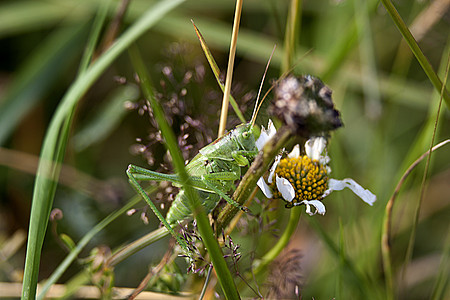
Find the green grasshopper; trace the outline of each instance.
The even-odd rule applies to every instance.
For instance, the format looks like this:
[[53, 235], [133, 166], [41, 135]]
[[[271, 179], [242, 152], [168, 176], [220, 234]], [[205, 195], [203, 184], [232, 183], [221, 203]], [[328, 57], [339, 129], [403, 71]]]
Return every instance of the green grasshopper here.
[[[234, 182], [241, 178], [241, 168], [250, 164], [258, 153], [255, 141], [254, 127], [257, 111], [255, 104], [253, 115], [249, 123], [239, 125], [234, 129], [203, 148], [199, 152], [186, 166], [186, 171], [191, 177], [193, 183], [193, 187], [198, 191], [201, 201], [206, 213], [210, 213], [217, 205], [220, 199], [223, 198], [231, 204], [245, 210], [245, 209], [227, 195], [230, 190], [234, 188]], [[174, 237], [180, 242], [177, 234], [173, 231], [173, 227], [179, 222], [183, 220], [192, 218], [192, 214], [189, 203], [177, 174], [165, 174], [152, 171], [133, 165], [129, 165], [126, 172], [129, 178], [130, 183], [147, 202], [157, 217]], [[163, 216], [137, 181], [169, 181], [181, 187], [165, 218]]]

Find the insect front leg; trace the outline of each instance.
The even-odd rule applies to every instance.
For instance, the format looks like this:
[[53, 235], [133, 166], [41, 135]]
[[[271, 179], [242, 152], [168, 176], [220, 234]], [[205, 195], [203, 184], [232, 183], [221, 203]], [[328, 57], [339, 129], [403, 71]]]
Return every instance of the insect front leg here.
[[256, 151], [236, 150], [237, 151], [233, 151], [231, 154], [233, 158], [239, 166], [244, 167], [242, 166], [246, 166], [250, 164], [248, 159], [250, 158], [253, 159], [259, 153]]
[[155, 180], [159, 181], [168, 180], [166, 176], [168, 175], [150, 171], [133, 165], [129, 165], [126, 171], [130, 183], [133, 187], [142, 197], [147, 203], [160, 221], [177, 241], [186, 253], [190, 253], [187, 246], [186, 242], [181, 238], [179, 234], [175, 233], [172, 227], [167, 221], [150, 198], [142, 187], [138, 182], [138, 180]]

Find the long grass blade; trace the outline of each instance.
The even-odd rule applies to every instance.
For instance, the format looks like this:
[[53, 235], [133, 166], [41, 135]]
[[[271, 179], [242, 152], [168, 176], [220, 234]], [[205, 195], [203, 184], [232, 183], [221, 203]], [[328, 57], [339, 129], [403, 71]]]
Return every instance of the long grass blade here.
[[31, 299], [35, 298], [41, 250], [47, 225], [49, 214], [51, 209], [56, 188], [57, 179], [59, 175], [58, 160], [62, 160], [65, 145], [68, 133], [61, 130], [69, 128], [67, 121], [74, 111], [79, 99], [114, 60], [120, 54], [133, 42], [167, 13], [183, 2], [182, 0], [174, 0], [172, 1], [161, 1], [149, 10], [128, 30], [119, 38], [115, 44], [75, 81], [63, 98], [50, 124], [42, 147], [41, 156], [34, 188], [30, 220], [30, 225], [25, 266], [22, 295], [22, 299]]
[[137, 195], [136, 195], [124, 206], [106, 217], [88, 232], [86, 233], [76, 246], [58, 266], [58, 267], [52, 274], [45, 282], [41, 288], [37, 299], [43, 299], [53, 284], [55, 284], [62, 275], [67, 269], [73, 261], [77, 258], [80, 253], [93, 237], [120, 216], [127, 212], [130, 209], [140, 202], [141, 202], [141, 198]]
[[445, 86], [441, 81], [433, 69], [430, 63], [420, 48], [413, 36], [396, 9], [393, 4], [390, 0], [381, 0], [382, 4], [386, 9], [397, 27], [408, 44], [411, 50], [422, 67], [422, 68], [437, 91], [441, 92], [443, 89], [443, 98], [445, 101], [448, 108], [450, 108], [450, 96]]
[[137, 47], [132, 47], [129, 52], [134, 67], [139, 77], [144, 94], [149, 101], [153, 111], [156, 120], [166, 143], [166, 146], [170, 153], [176, 170], [183, 185], [184, 190], [190, 202], [191, 209], [196, 220], [199, 232], [210, 256], [224, 294], [227, 299], [238, 299], [240, 298], [232, 276], [224, 259], [223, 254], [214, 235], [206, 214], [198, 198], [198, 193], [192, 187], [191, 180], [185, 168], [184, 160], [178, 145], [177, 140], [172, 130], [164, 116], [164, 112], [161, 106], [154, 96], [151, 82], [148, 74], [145, 68]]

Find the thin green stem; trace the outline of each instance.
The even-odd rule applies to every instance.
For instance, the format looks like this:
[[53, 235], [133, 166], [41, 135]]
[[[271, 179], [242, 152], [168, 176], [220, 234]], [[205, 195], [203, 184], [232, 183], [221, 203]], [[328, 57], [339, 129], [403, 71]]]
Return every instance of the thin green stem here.
[[236, 52], [237, 40], [239, 29], [240, 20], [242, 8], [243, 0], [237, 0], [236, 5], [232, 34], [229, 53], [229, 57], [225, 84], [224, 93], [222, 104], [220, 120], [219, 128], [218, 137], [221, 137], [225, 132], [227, 117], [229, 100], [229, 96], [231, 91], [231, 87], [234, 64], [235, 54]]
[[423, 154], [414, 162], [413, 162], [405, 172], [396, 187], [393, 194], [386, 205], [385, 209], [385, 213], [383, 222], [381, 242], [382, 261], [383, 265], [386, 287], [386, 295], [387, 299], [394, 299], [395, 296], [393, 286], [393, 275], [391, 258], [390, 251], [391, 247], [390, 243], [391, 237], [391, 230], [392, 212], [395, 201], [399, 193], [402, 186], [406, 179], [416, 166], [426, 157], [432, 152], [449, 143], [450, 143], [450, 139], [448, 139], [438, 144], [428, 151]]
[[299, 39], [300, 33], [302, 0], [291, 0], [291, 2], [288, 14], [288, 19], [286, 24], [284, 48], [285, 52], [283, 58], [281, 69], [281, 73], [283, 74], [289, 70], [293, 64], [297, 48], [297, 43]]
[[169, 235], [169, 231], [166, 227], [162, 227], [149, 233], [129, 244], [122, 247], [114, 252], [114, 254], [110, 257], [106, 263], [107, 266], [113, 267], [139, 251], [144, 248], [153, 243]]
[[140, 197], [136, 195], [124, 206], [106, 217], [88, 232], [84, 236], [79, 242], [76, 246], [68, 255], [58, 266], [58, 267], [52, 274], [45, 282], [41, 289], [37, 299], [43, 299], [50, 288], [54, 284], [55, 284], [62, 275], [67, 269], [73, 261], [77, 258], [79, 254], [93, 237], [116, 219], [134, 206], [141, 201]]
[[426, 74], [437, 91], [440, 92], [443, 90], [443, 98], [445, 101], [448, 108], [450, 108], [450, 96], [447, 90], [446, 90], [438, 76], [433, 69], [430, 63], [421, 50], [419, 46], [413, 36], [404, 22], [396, 9], [390, 0], [380, 0], [386, 9], [399, 30], [411, 49], [422, 68]]
[[259, 260], [255, 261], [255, 265], [254, 274], [257, 275], [261, 272], [265, 270], [270, 263], [276, 258], [287, 245], [292, 235], [296, 229], [301, 216], [301, 212], [302, 208], [300, 207], [293, 207], [290, 212], [290, 216], [288, 224], [282, 235], [276, 244]]
[[[249, 169], [244, 176], [235, 192], [234, 193], [232, 198], [240, 205], [244, 205], [251, 196], [253, 191], [256, 187], [256, 184], [259, 178], [266, 172], [276, 156], [279, 152], [288, 142], [293, 135], [292, 131], [286, 126], [279, 129], [276, 135], [267, 142], [262, 151], [255, 159]], [[222, 230], [226, 228], [232, 219], [236, 214], [238, 210], [235, 206], [228, 204], [220, 213], [217, 219], [216, 226], [216, 234], [221, 234]]]
[[83, 54], [79, 68], [78, 74], [85, 72], [89, 65], [93, 56], [103, 25], [106, 19], [107, 13], [111, 3], [111, 0], [103, 1], [99, 2], [100, 8], [99, 8], [94, 21], [88, 41], [87, 45]]

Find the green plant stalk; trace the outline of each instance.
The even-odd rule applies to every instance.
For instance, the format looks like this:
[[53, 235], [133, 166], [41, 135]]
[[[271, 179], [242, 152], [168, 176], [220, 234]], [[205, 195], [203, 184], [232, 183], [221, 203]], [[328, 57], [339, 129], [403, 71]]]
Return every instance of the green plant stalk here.
[[120, 216], [125, 213], [134, 206], [141, 201], [141, 197], [136, 194], [126, 205], [112, 213], [106, 217], [89, 231], [83, 237], [72, 251], [68, 255], [58, 266], [58, 267], [52, 274], [45, 282], [41, 289], [37, 299], [43, 299], [48, 291], [52, 285], [56, 283], [57, 281], [67, 269], [73, 261], [77, 258], [79, 254], [93, 237]]
[[227, 121], [228, 107], [231, 89], [235, 56], [236, 52], [237, 40], [239, 29], [240, 20], [242, 9], [243, 0], [236, 0], [236, 5], [230, 46], [228, 64], [226, 76], [225, 83], [224, 93], [222, 103], [221, 114], [219, 122], [219, 126], [218, 137], [224, 136]]
[[289, 221], [287, 226], [282, 235], [277, 242], [259, 261], [255, 261], [254, 266], [254, 271], [255, 276], [256, 276], [267, 268], [267, 267], [281, 252], [287, 245], [292, 235], [296, 229], [301, 216], [301, 212], [302, 208], [297, 206], [292, 208], [291, 208]]
[[[244, 205], [249, 199], [257, 185], [256, 184], [259, 178], [266, 172], [276, 156], [283, 147], [285, 147], [293, 135], [292, 131], [287, 126], [283, 126], [277, 132], [277, 134], [268, 141], [262, 150], [255, 159], [238, 186], [232, 197], [235, 201], [241, 205]], [[219, 235], [225, 229], [236, 214], [238, 210], [234, 205], [227, 204], [218, 216], [216, 224], [216, 235]]]
[[431, 300], [435, 300], [444, 299], [444, 290], [448, 282], [449, 273], [448, 271], [448, 267], [450, 260], [450, 225], [447, 231], [447, 236], [445, 240], [444, 248], [442, 252], [442, 256], [440, 261], [439, 266], [438, 274], [435, 281], [430, 298]]
[[381, 0], [382, 4], [386, 9], [397, 27], [408, 44], [411, 50], [414, 54], [419, 63], [426, 74], [435, 88], [439, 93], [443, 90], [443, 98], [445, 101], [448, 108], [450, 108], [450, 96], [446, 88], [443, 89], [443, 85], [441, 81], [433, 69], [431, 65], [428, 60], [423, 53], [408, 28], [404, 22], [396, 9], [390, 0]]
[[102, 28], [106, 19], [107, 13], [112, 1], [108, 0], [109, 1], [101, 1], [99, 4], [99, 8], [95, 18], [87, 45], [83, 54], [79, 69], [78, 74], [79, 75], [85, 72], [89, 65], [93, 56], [97, 42], [98, 42], [101, 31]]
[[173, 163], [186, 194], [191, 203], [189, 203], [193, 212], [194, 218], [196, 219], [199, 232], [210, 256], [218, 278], [225, 296], [228, 299], [238, 299], [240, 298], [233, 279], [225, 261], [220, 247], [214, 235], [207, 216], [198, 198], [198, 193], [193, 189], [191, 180], [185, 169], [184, 160], [181, 153], [175, 136], [164, 116], [164, 112], [160, 104], [153, 95], [152, 85], [148, 74], [136, 46], [134, 46], [129, 49], [131, 60], [140, 80], [141, 86], [145, 96], [149, 101], [167, 147], [171, 155]]
[[446, 69], [444, 79], [444, 83], [441, 90], [439, 104], [437, 108], [436, 117], [433, 132], [431, 138], [429, 149], [429, 153], [427, 157], [420, 187], [420, 194], [414, 214], [414, 220], [412, 224], [410, 239], [408, 245], [407, 251], [405, 257], [405, 263], [403, 267], [405, 272], [412, 259], [416, 237], [418, 224], [419, 224], [419, 217], [424, 197], [425, 191], [425, 187], [426, 181], [430, 166], [430, 162], [432, 153], [433, 146], [436, 136], [439, 120], [440, 113], [442, 104], [442, 99], [444, 91], [444, 87], [447, 83], [448, 76], [449, 72], [450, 62], [450, 56], [448, 56], [447, 61]]
[[297, 50], [297, 44], [299, 39], [301, 28], [301, 16], [302, 0], [291, 0], [290, 8], [288, 12], [288, 19], [286, 24], [284, 48], [285, 52], [283, 58], [281, 69], [281, 75], [288, 71], [292, 67], [295, 57]]
[[104, 71], [126, 48], [159, 20], [168, 12], [184, 1], [182, 0], [175, 0], [160, 2], [149, 10], [128, 30], [121, 36], [113, 46], [79, 77], [75, 81], [64, 96], [53, 117], [46, 134], [42, 148], [33, 194], [24, 275], [22, 293], [22, 299], [35, 299], [40, 257], [49, 214], [51, 209], [56, 188], [56, 184], [59, 174], [57, 159], [62, 157], [58, 153], [64, 153], [64, 149], [57, 149], [57, 145], [64, 147], [66, 142], [58, 142], [58, 139], [67, 135], [60, 132], [68, 117], [75, 108], [78, 101], [87, 90]]
[[432, 152], [449, 143], [450, 143], [450, 139], [448, 139], [436, 145], [431, 149], [423, 154], [417, 159], [413, 162], [405, 172], [399, 181], [391, 197], [387, 203], [385, 208], [385, 212], [383, 222], [381, 241], [382, 262], [384, 271], [385, 281], [386, 281], [387, 295], [386, 294], [387, 299], [393, 299], [395, 296], [393, 288], [393, 276], [391, 258], [390, 251], [391, 229], [392, 212], [395, 201], [399, 193], [403, 183], [416, 166], [426, 157]]
[[166, 227], [162, 227], [149, 233], [129, 244], [115, 251], [113, 255], [107, 260], [107, 265], [113, 267], [132, 255], [151, 244], [169, 235], [169, 232]]

